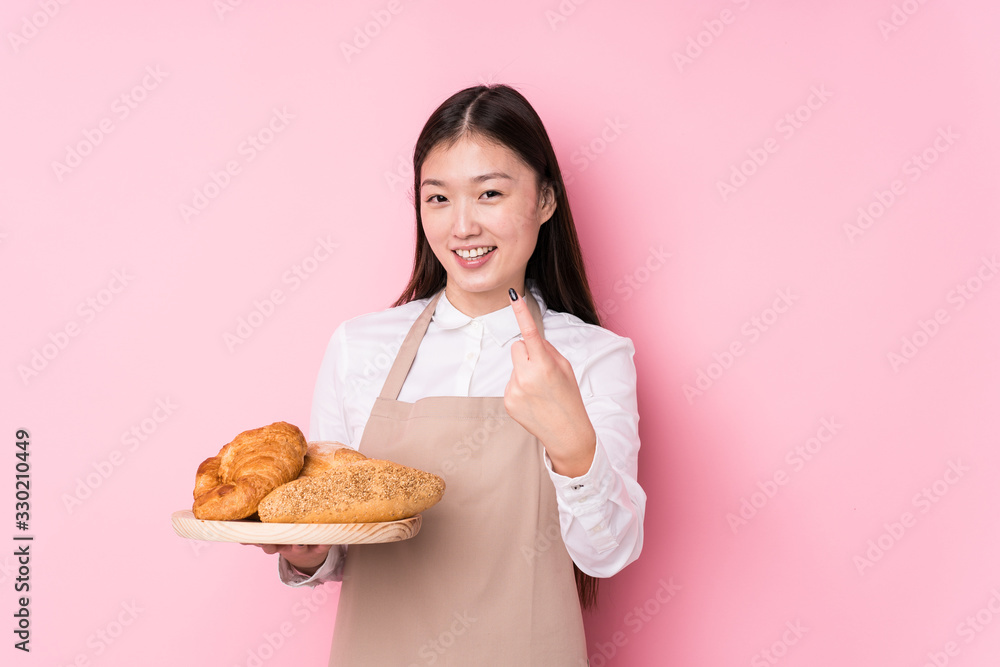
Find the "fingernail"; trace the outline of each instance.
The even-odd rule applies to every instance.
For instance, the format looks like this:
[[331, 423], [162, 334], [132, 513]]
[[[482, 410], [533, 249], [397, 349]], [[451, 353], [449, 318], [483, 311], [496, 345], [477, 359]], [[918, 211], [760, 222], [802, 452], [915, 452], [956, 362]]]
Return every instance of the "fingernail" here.
[[508, 291], [509, 296], [512, 301], [516, 301], [518, 300], [518, 296], [516, 292], [512, 287]]

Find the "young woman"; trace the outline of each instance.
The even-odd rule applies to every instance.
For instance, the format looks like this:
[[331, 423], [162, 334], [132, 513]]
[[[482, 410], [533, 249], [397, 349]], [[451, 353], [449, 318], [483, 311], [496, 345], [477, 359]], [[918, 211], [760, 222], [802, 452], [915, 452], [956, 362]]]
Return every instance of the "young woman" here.
[[388, 459], [443, 476], [447, 485], [443, 500], [425, 513], [421, 532], [409, 541], [379, 545], [263, 547], [279, 554], [282, 580], [292, 586], [343, 581], [330, 665], [587, 665], [581, 608], [594, 603], [597, 577], [609, 577], [636, 559], [641, 549], [645, 495], [636, 480], [639, 447], [632, 342], [600, 327], [559, 167], [543, 124], [524, 96], [504, 85], [468, 87], [449, 98], [428, 118], [414, 151], [416, 247], [412, 277], [393, 308], [345, 321], [333, 334], [316, 384], [309, 439], [341, 441], [374, 458]]

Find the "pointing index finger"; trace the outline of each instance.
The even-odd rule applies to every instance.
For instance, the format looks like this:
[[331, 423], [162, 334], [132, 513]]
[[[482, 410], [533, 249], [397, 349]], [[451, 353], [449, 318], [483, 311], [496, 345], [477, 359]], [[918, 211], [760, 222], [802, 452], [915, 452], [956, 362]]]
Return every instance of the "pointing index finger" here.
[[542, 340], [530, 311], [523, 299], [519, 298], [515, 290], [512, 288], [508, 290], [512, 303], [512, 307], [519, 326], [523, 341], [524, 341], [530, 357], [535, 356], [544, 352], [544, 346]]

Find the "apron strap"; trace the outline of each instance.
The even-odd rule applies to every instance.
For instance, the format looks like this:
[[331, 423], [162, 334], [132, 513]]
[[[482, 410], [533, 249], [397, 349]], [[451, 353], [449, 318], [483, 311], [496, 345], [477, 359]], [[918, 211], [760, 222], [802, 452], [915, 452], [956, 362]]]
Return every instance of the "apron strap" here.
[[[381, 391], [379, 395], [380, 399], [396, 400], [412, 364], [421, 341], [426, 332], [437, 304], [444, 291], [442, 288], [429, 302], [423, 311], [411, 327], [398, 352]], [[523, 297], [528, 306], [540, 334], [544, 337], [544, 330], [540, 308], [530, 291], [526, 290]]]
[[424, 310], [411, 327], [398, 352], [378, 398], [382, 399], [395, 400], [398, 396], [404, 381], [407, 376], [420, 343], [427, 329], [437, 303], [444, 290], [440, 290], [430, 301]]

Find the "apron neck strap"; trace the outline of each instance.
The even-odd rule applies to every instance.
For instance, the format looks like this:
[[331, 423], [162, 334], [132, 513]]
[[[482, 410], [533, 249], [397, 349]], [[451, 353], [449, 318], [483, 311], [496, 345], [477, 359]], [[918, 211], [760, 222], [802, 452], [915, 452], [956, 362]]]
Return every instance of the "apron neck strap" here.
[[[422, 339], [425, 334], [438, 302], [444, 292], [442, 288], [429, 302], [408, 332], [398, 352], [378, 398], [393, 400], [397, 398], [414, 359], [418, 348]], [[544, 338], [544, 331], [540, 309], [531, 292], [526, 289], [523, 297], [528, 306], [539, 332]]]

